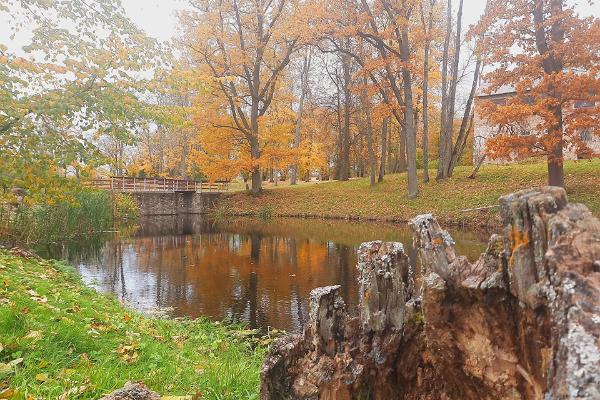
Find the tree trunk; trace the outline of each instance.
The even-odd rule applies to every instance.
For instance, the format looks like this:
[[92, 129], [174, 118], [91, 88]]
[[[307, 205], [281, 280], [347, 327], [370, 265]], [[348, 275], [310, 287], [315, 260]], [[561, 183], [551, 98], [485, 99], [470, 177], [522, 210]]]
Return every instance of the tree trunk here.
[[554, 117], [557, 122], [548, 134], [552, 136], [552, 142], [553, 144], [551, 153], [547, 156], [548, 178], [548, 184], [551, 186], [565, 187], [564, 178], [563, 159], [564, 161], [563, 152], [564, 142], [563, 137], [562, 108], [560, 105], [554, 108]]
[[451, 129], [447, 126], [448, 114], [448, 71], [449, 55], [450, 41], [452, 33], [452, 1], [448, 0], [447, 5], [447, 13], [446, 17], [447, 21], [446, 32], [444, 43], [442, 59], [442, 99], [441, 106], [440, 129], [438, 148], [438, 166], [436, 179], [443, 179], [445, 176], [447, 154], [449, 151], [451, 136], [448, 139], [448, 131]]
[[[364, 128], [363, 133], [366, 140], [369, 168], [370, 186], [374, 186], [376, 182], [377, 170], [377, 160], [374, 146], [372, 116], [372, 108], [371, 99], [365, 89], [361, 94], [360, 99], [364, 115]], [[365, 86], [368, 84], [367, 78], [365, 77], [363, 82]], [[362, 160], [362, 151], [359, 155], [359, 160]]]
[[429, 145], [429, 124], [428, 101], [428, 90], [429, 68], [429, 50], [430, 42], [428, 41], [425, 46], [424, 72], [423, 89], [423, 113], [422, 117], [423, 121], [423, 139], [422, 143], [423, 157], [423, 182], [429, 182], [429, 155], [428, 151]]
[[[559, 105], [550, 110], [554, 113], [555, 124], [549, 131], [548, 135], [551, 135], [551, 143], [547, 158], [548, 172], [548, 185], [554, 186], [564, 187], [563, 152], [564, 141], [563, 138], [563, 122], [562, 107]], [[542, 64], [545, 73], [549, 75], [557, 73], [563, 70], [563, 63], [558, 54], [554, 54], [549, 47], [546, 41], [546, 33], [544, 29], [544, 24], [546, 17], [544, 10], [544, 6], [545, 2], [541, 0], [535, 0], [533, 14], [535, 26], [535, 31], [536, 47], [539, 53], [544, 59]], [[560, 17], [563, 12], [563, 7], [564, 1], [558, 0], [551, 1], [551, 18], [555, 18], [556, 22], [552, 23], [551, 32], [553, 42], [560, 44], [564, 43], [564, 28]], [[552, 84], [548, 89], [548, 95], [551, 97], [556, 97]]]
[[[416, 217], [409, 224], [413, 231], [414, 257], [409, 261], [402, 244], [377, 241], [361, 244], [357, 252], [358, 287], [356, 313], [350, 314], [343, 300], [340, 285], [314, 289], [310, 292], [308, 321], [302, 334], [293, 334], [279, 338], [270, 346], [261, 370], [260, 399], [454, 399], [469, 400], [492, 399], [519, 399], [530, 400], [570, 398], [597, 399], [600, 380], [600, 366], [597, 356], [600, 352], [600, 324], [593, 323], [600, 312], [600, 284], [597, 279], [600, 249], [600, 221], [582, 204], [569, 204], [564, 189], [547, 187], [506, 195], [499, 200], [503, 232], [491, 236], [486, 250], [474, 264], [458, 253], [451, 235], [429, 214]], [[410, 268], [418, 261], [421, 268]]]
[[351, 82], [350, 61], [348, 55], [342, 58], [343, 76], [344, 109], [344, 124], [342, 130], [340, 161], [340, 165], [339, 180], [346, 181], [350, 178], [350, 135], [351, 113], [351, 99], [350, 86]]
[[387, 140], [389, 128], [389, 118], [387, 117], [383, 119], [381, 134], [381, 155], [379, 172], [378, 181], [379, 183], [383, 182], [383, 177], [384, 179], [386, 165], [387, 149]]
[[[304, 57], [303, 65], [301, 75], [301, 90], [295, 127], [294, 132], [294, 137], [293, 148], [297, 149], [300, 147], [301, 139], [301, 129], [305, 98], [308, 90], [308, 78], [311, 60], [311, 54], [309, 51], [309, 55]], [[290, 176], [290, 185], [296, 185], [298, 176], [299, 166], [297, 162], [292, 165]]]
[[421, 16], [423, 29], [427, 29], [427, 36], [424, 48], [423, 86], [422, 90], [423, 94], [423, 113], [422, 117], [423, 123], [423, 139], [422, 143], [423, 159], [423, 182], [429, 182], [429, 131], [428, 93], [429, 77], [429, 64], [431, 40], [430, 36], [433, 28], [433, 9], [436, 0], [431, 0], [430, 2], [429, 17], [429, 22], [427, 26], [422, 4], [421, 2]]
[[[402, 69], [403, 86], [405, 105], [405, 110], [404, 112], [406, 131], [407, 169], [408, 169], [408, 199], [415, 199], [418, 195], [418, 184], [416, 158], [416, 128], [414, 115], [414, 111], [412, 87], [412, 79], [411, 72], [405, 65]], [[402, 33], [402, 40], [400, 46], [401, 59], [406, 63], [409, 61], [410, 53], [408, 27], [403, 26]]]
[[463, 152], [474, 117], [474, 110], [473, 103], [478, 83], [481, 67], [481, 61], [480, 57], [477, 61], [471, 90], [465, 109], [458, 136], [452, 152], [450, 163], [448, 167], [447, 176], [449, 177], [453, 175], [453, 171], [458, 163]]
[[[252, 171], [251, 178], [251, 194], [255, 195], [259, 194], [262, 189], [262, 175], [260, 167], [257, 164]], [[252, 159], [254, 160], [258, 160], [260, 156], [260, 152], [258, 140], [258, 136], [254, 136], [256, 137], [251, 137], [250, 143]]]
[[406, 172], [407, 168], [406, 149], [406, 130], [404, 125], [399, 126], [399, 150], [398, 159], [397, 172]]

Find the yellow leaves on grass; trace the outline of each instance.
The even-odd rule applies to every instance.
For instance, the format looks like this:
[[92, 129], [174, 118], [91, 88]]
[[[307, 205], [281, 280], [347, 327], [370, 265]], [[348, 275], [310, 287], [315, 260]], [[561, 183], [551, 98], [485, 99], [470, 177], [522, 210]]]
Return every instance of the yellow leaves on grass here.
[[9, 388], [5, 388], [7, 389], [0, 390], [0, 399], [11, 399], [14, 397], [16, 397], [17, 393], [14, 389]]
[[31, 299], [36, 302], [44, 304], [48, 302], [48, 299], [45, 297], [43, 297], [36, 292], [36, 291], [32, 289], [28, 289], [27, 292], [30, 296]]
[[37, 382], [44, 383], [48, 381], [49, 379], [48, 375], [44, 373], [39, 373], [35, 375], [35, 379]]
[[8, 363], [0, 363], [0, 380], [14, 373], [15, 368], [23, 362], [23, 358], [18, 358], [13, 360]]
[[127, 344], [121, 345], [116, 351], [120, 359], [126, 363], [130, 364], [136, 362], [139, 357], [138, 350], [139, 346], [137, 342], [132, 340]]
[[88, 385], [83, 385], [79, 386], [76, 386], [69, 389], [58, 397], [58, 400], [66, 400], [77, 397], [77, 395], [79, 395], [83, 393], [88, 389]]
[[32, 339], [33, 341], [37, 341], [41, 339], [42, 339], [43, 335], [41, 331], [29, 331], [24, 337], [23, 335], [23, 339]]

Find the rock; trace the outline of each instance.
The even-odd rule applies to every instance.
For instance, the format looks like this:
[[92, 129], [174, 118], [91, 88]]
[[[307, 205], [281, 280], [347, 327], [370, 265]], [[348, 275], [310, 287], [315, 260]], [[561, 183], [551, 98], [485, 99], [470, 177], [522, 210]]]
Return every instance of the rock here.
[[484, 254], [474, 264], [456, 253], [453, 240], [431, 215], [422, 215], [410, 222], [415, 235], [413, 241], [421, 263], [419, 275], [411, 269], [402, 246], [397, 243], [368, 242], [361, 245], [358, 256], [359, 280], [359, 316], [349, 316], [338, 294], [338, 286], [316, 289], [311, 296], [311, 319], [303, 334], [280, 339], [270, 350], [261, 372], [261, 399], [409, 399], [600, 399], [600, 222], [581, 204], [569, 204], [563, 188], [544, 187], [515, 193], [500, 199], [500, 212], [504, 226], [503, 235], [493, 235]]
[[115, 391], [110, 394], [103, 397], [99, 400], [158, 400], [162, 397], [159, 394], [152, 391], [146, 387], [144, 383], [140, 382], [133, 383], [127, 382], [124, 387]]

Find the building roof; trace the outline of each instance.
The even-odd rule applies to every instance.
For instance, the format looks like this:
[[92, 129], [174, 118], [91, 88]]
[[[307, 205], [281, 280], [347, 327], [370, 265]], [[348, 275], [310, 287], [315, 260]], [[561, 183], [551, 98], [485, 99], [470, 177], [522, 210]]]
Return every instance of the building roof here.
[[482, 81], [480, 84], [475, 97], [488, 97], [501, 95], [512, 94], [516, 93], [516, 89], [511, 85], [504, 85], [494, 91], [490, 93], [490, 87], [489, 83]]

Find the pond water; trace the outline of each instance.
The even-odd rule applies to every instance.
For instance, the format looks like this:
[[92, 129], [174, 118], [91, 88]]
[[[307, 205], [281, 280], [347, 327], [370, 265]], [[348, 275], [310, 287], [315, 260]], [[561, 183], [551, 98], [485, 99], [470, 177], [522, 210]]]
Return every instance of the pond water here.
[[[112, 293], [125, 303], [142, 311], [166, 309], [174, 316], [207, 316], [212, 319], [247, 323], [250, 327], [265, 329], [269, 327], [291, 331], [299, 331], [307, 320], [308, 297], [311, 290], [316, 287], [334, 284], [342, 285], [341, 294], [352, 309], [357, 303], [357, 289], [356, 251], [361, 242], [374, 240], [397, 241], [403, 242], [412, 261], [416, 258], [411, 245], [411, 234], [407, 226], [399, 225], [299, 219], [277, 219], [266, 222], [253, 219], [240, 219], [216, 223], [203, 216], [193, 215], [157, 216], [142, 218], [136, 232], [125, 239], [116, 236], [75, 249], [66, 247], [49, 255], [66, 259], [76, 266], [86, 283], [102, 292]], [[485, 248], [488, 235], [475, 232], [453, 230], [451, 233], [457, 244], [458, 252], [474, 261]]]

